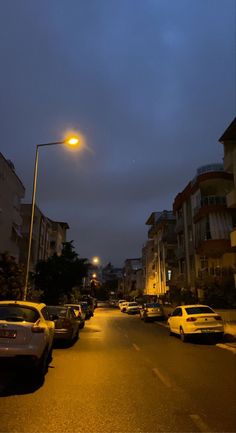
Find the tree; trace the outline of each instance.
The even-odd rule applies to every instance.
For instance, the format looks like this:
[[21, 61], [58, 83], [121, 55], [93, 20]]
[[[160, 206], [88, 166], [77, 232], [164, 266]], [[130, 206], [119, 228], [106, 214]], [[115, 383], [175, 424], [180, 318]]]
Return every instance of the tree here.
[[61, 256], [57, 256], [56, 254], [45, 261], [39, 261], [36, 267], [35, 282], [35, 287], [43, 292], [42, 299], [46, 304], [57, 304], [61, 302], [71, 301], [72, 297], [74, 301], [75, 286], [76, 288], [82, 284], [82, 280], [87, 274], [88, 266], [87, 259], [80, 259], [78, 255], [74, 250], [73, 241], [63, 243], [63, 248]]
[[19, 300], [22, 299], [24, 283], [24, 269], [19, 265], [17, 263], [14, 257], [9, 254], [10, 253], [5, 252], [5, 253], [0, 254], [0, 300], [4, 300], [6, 299], [10, 300], [15, 299]]

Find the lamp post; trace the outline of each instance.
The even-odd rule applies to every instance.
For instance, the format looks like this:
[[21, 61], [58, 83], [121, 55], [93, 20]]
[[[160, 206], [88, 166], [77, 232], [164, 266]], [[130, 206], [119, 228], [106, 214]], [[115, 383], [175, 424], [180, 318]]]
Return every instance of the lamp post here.
[[57, 145], [64, 144], [68, 144], [72, 146], [74, 146], [78, 144], [78, 138], [73, 136], [63, 141], [61, 141], [46, 143], [36, 145], [36, 151], [34, 168], [33, 189], [32, 194], [31, 211], [31, 215], [29, 232], [29, 236], [27, 256], [26, 269], [24, 289], [23, 296], [23, 300], [25, 301], [27, 297], [28, 281], [30, 264], [31, 250], [32, 241], [33, 227], [34, 218], [35, 204], [36, 190], [37, 184], [38, 162], [39, 148], [41, 147]]

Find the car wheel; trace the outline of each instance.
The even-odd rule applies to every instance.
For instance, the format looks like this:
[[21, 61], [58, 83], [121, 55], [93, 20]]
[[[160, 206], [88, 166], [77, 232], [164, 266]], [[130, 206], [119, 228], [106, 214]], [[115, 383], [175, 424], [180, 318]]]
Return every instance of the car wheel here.
[[187, 341], [187, 337], [185, 333], [184, 332], [183, 328], [181, 326], [180, 328], [180, 337], [182, 342], [186, 342]]
[[171, 328], [169, 328], [169, 336], [173, 336], [173, 331], [172, 333]]
[[83, 320], [80, 324], [79, 328], [82, 329], [83, 329], [85, 325], [84, 321]]
[[53, 347], [52, 349], [52, 346], [48, 353], [47, 360], [47, 364], [49, 365], [52, 361], [53, 357], [52, 356]]

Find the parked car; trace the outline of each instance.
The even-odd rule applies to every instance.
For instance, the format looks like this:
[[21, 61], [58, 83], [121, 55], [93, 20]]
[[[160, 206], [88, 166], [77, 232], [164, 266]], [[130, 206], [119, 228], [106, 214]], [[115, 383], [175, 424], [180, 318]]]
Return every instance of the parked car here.
[[93, 310], [87, 301], [82, 301], [79, 303], [85, 315], [85, 320], [86, 320], [90, 319], [93, 315]]
[[176, 307], [170, 315], [168, 319], [168, 323], [170, 331], [170, 334], [174, 333], [180, 336], [181, 340], [185, 342], [189, 336], [198, 334], [205, 335], [217, 335], [218, 337], [222, 337], [224, 333], [224, 328], [223, 321], [220, 315], [215, 312], [211, 307], [204, 305], [197, 304], [195, 305], [185, 305]]
[[120, 306], [120, 311], [122, 312], [126, 312], [127, 305], [130, 303], [127, 301], [125, 301], [121, 303]]
[[120, 309], [121, 308], [121, 304], [124, 302], [128, 302], [126, 300], [122, 299], [120, 301], [119, 299], [117, 305]]
[[140, 316], [141, 320], [148, 321], [153, 321], [164, 318], [164, 313], [162, 305], [156, 302], [152, 302], [154, 303], [144, 303], [140, 309]]
[[42, 379], [45, 373], [48, 364], [52, 358], [52, 352], [54, 332], [54, 322], [50, 321], [46, 305], [42, 303], [38, 303], [21, 301], [14, 301], [0, 301], [0, 358], [14, 358], [18, 360], [22, 360], [24, 363], [28, 361], [33, 368], [34, 373], [37, 378]]
[[47, 306], [48, 310], [51, 320], [53, 320], [55, 324], [54, 341], [64, 340], [69, 343], [71, 343], [77, 339], [79, 335], [79, 322], [76, 317], [76, 315], [74, 311], [71, 307], [67, 306]]
[[72, 308], [73, 309], [77, 319], [79, 322], [79, 328], [82, 329], [84, 328], [85, 322], [85, 313], [82, 309], [81, 305], [79, 304], [65, 304], [65, 306], [68, 306]]
[[138, 314], [140, 310], [139, 304], [136, 302], [128, 302], [126, 306], [126, 313], [129, 314]]

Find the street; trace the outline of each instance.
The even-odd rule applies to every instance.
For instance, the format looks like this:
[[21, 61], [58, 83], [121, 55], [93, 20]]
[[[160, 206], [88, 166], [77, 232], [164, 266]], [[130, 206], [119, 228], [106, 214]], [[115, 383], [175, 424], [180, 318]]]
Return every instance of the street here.
[[53, 360], [48, 369], [43, 385], [37, 389], [27, 388], [24, 377], [19, 370], [1, 369], [0, 396], [0, 432], [28, 433], [39, 432], [118, 432], [236, 432], [236, 358], [234, 353], [224, 350], [209, 342], [198, 341], [183, 343], [175, 336], [170, 337], [167, 329], [160, 323], [145, 323], [137, 316], [129, 316], [116, 309], [107, 308], [103, 305], [95, 310], [95, 316], [87, 321], [85, 327], [80, 333], [80, 339], [70, 348], [57, 347], [53, 353]]

